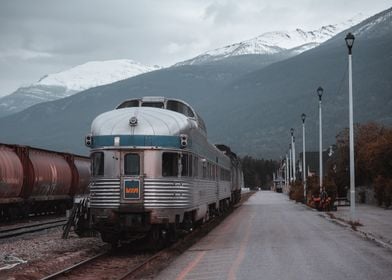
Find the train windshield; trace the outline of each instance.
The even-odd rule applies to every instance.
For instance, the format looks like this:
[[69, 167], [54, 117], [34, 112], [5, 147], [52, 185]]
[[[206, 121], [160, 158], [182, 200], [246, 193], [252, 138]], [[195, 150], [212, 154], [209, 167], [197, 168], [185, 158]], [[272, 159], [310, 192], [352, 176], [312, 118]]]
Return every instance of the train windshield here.
[[91, 172], [93, 176], [103, 176], [104, 174], [104, 153], [102, 152], [96, 152], [91, 154], [92, 172]]
[[185, 104], [181, 102], [174, 100], [171, 100], [167, 101], [167, 109], [173, 111], [178, 112], [188, 117], [194, 117], [194, 114], [191, 108]]
[[139, 100], [130, 100], [126, 101], [122, 103], [118, 106], [117, 107], [116, 109], [118, 109], [130, 107], [139, 107]]
[[164, 106], [164, 103], [162, 102], [143, 102], [142, 105], [142, 107], [147, 107], [162, 108], [163, 110]]
[[140, 159], [139, 154], [126, 154], [124, 157], [124, 174], [133, 176], [140, 175]]

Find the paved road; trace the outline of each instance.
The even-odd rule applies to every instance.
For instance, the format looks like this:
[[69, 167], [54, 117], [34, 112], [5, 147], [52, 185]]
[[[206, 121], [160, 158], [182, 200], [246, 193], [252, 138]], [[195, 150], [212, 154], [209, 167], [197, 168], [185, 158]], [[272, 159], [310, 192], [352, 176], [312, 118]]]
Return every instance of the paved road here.
[[319, 216], [318, 212], [310, 210], [302, 205], [293, 203], [284, 195], [271, 192], [258, 192], [253, 196], [207, 236], [184, 253], [159, 275], [157, 279], [282, 279], [296, 279], [300, 280], [309, 279], [335, 280], [346, 279], [392, 279], [392, 252], [360, 237], [351, 231], [341, 227]]

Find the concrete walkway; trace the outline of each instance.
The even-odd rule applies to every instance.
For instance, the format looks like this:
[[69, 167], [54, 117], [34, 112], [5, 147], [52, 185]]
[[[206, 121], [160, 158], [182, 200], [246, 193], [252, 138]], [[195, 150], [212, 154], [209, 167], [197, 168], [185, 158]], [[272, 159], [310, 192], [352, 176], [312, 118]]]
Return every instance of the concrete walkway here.
[[[357, 226], [357, 231], [378, 242], [382, 245], [388, 245], [386, 247], [392, 248], [392, 209], [387, 209], [372, 205], [360, 204], [356, 204], [355, 212], [356, 216], [355, 222], [356, 220], [363, 226]], [[348, 226], [351, 219], [350, 214], [350, 206], [346, 207], [338, 207], [338, 210], [335, 212], [331, 212], [331, 215], [335, 216], [337, 220], [344, 223]]]
[[170, 280], [191, 280], [224, 279], [236, 280], [259, 279], [279, 280], [283, 279], [298, 280], [330, 280], [343, 279], [347, 280], [374, 279], [389, 279], [392, 274], [392, 251], [370, 242], [348, 230], [320, 217], [328, 214], [312, 210], [302, 204], [289, 201], [286, 195], [272, 192], [260, 191], [251, 196], [247, 202], [237, 209], [218, 226], [205, 237], [181, 255], [159, 274], [155, 279]]

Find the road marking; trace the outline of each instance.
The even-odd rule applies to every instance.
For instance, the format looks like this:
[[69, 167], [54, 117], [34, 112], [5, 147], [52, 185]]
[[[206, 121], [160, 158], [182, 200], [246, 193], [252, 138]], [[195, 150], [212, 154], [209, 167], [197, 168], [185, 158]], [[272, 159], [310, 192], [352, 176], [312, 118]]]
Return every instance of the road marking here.
[[[237, 220], [234, 219], [240, 214], [237, 214], [241, 211], [237, 211], [233, 213], [224, 221], [223, 222], [222, 227], [220, 227], [216, 228], [216, 236], [213, 236], [212, 240], [207, 242], [211, 244], [216, 244], [219, 238], [222, 238], [222, 235], [227, 234], [233, 231], [236, 224], [233, 223]], [[208, 251], [199, 251], [199, 252], [194, 260], [187, 265], [180, 273], [177, 277], [176, 280], [183, 280], [199, 263]]]
[[199, 263], [202, 258], [203, 258], [207, 251], [202, 251], [200, 252], [199, 252], [196, 258], [183, 269], [176, 279], [177, 280], [183, 280], [187, 276], [189, 272], [193, 270], [195, 266]]
[[255, 215], [256, 214], [253, 214], [248, 221], [248, 223], [244, 237], [241, 242], [239, 251], [238, 252], [237, 256], [233, 263], [229, 272], [228, 279], [231, 280], [235, 280], [237, 271], [243, 260], [245, 256], [245, 251], [249, 241], [252, 225], [252, 220], [254, 219]]

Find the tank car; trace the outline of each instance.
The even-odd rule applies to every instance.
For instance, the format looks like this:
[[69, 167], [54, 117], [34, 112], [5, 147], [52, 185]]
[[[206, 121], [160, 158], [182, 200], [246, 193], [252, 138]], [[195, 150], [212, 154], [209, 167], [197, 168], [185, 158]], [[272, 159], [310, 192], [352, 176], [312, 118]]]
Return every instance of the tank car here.
[[75, 195], [85, 193], [90, 179], [90, 167], [89, 158], [78, 156], [25, 146], [0, 144], [0, 219], [14, 219], [21, 216], [26, 216], [32, 213], [62, 212], [72, 206], [72, 200]]
[[124, 101], [114, 110], [101, 114], [93, 121], [90, 134], [86, 136], [86, 145], [91, 148], [92, 178], [90, 186], [90, 201], [89, 206], [91, 222], [94, 229], [100, 232], [103, 241], [115, 244], [119, 241], [148, 236], [153, 241], [175, 236], [177, 229], [190, 230], [196, 223], [205, 221], [225, 210], [238, 201], [240, 196], [242, 171], [239, 162], [234, 153], [221, 150], [208, 142], [206, 129], [203, 121], [191, 106], [182, 100], [160, 97], [145, 97]]

